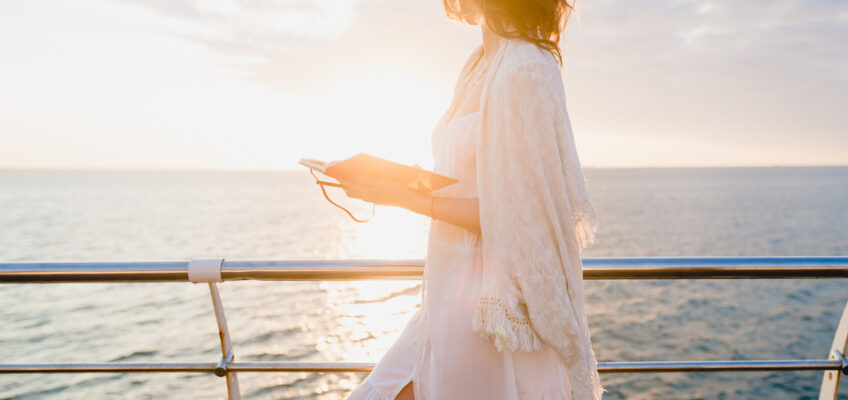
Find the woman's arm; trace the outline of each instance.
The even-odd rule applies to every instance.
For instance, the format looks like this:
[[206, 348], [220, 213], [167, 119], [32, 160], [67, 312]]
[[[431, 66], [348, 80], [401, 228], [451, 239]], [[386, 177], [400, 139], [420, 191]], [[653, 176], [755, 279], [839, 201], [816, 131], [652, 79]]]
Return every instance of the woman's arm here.
[[350, 178], [339, 180], [348, 196], [381, 205], [390, 205], [404, 208], [419, 214], [450, 223], [464, 228], [479, 235], [481, 231], [479, 220], [479, 205], [477, 198], [468, 198], [434, 197], [429, 194], [423, 194], [412, 190], [407, 187], [388, 180], [377, 180]]
[[406, 203], [400, 206], [411, 211], [453, 224], [464, 228], [479, 235], [481, 232], [479, 220], [479, 204], [477, 198], [469, 198], [433, 197], [426, 195], [416, 194], [408, 199]]

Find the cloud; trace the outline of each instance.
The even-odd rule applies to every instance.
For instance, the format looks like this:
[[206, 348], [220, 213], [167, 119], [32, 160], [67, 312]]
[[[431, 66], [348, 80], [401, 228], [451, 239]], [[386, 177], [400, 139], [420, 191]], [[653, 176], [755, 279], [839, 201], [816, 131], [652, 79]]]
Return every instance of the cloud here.
[[[848, 32], [844, 0], [755, 0], [743, 2], [728, 0], [650, 0], [627, 2], [620, 0], [577, 1], [577, 15], [570, 22], [562, 43], [566, 56], [565, 76], [574, 115], [581, 115], [587, 130], [623, 135], [694, 136], [762, 143], [765, 137], [782, 142], [833, 136], [848, 123], [841, 109], [848, 92], [848, 47], [843, 44]], [[185, 38], [227, 55], [228, 65], [242, 75], [278, 90], [303, 93], [328, 88], [364, 72], [381, 68], [403, 70], [444, 89], [454, 81], [456, 70], [472, 44], [455, 24], [446, 23], [440, 1], [401, 0], [225, 1], [124, 0], [180, 20], [195, 27]]]
[[570, 92], [576, 112], [592, 120], [591, 131], [636, 135], [649, 133], [670, 136], [696, 135], [717, 140], [755, 142], [782, 141], [798, 143], [816, 138], [845, 145], [845, 139], [837, 135], [848, 122], [840, 109], [848, 99], [848, 47], [843, 43], [848, 34], [848, 23], [841, 17], [845, 12], [845, 1], [777, 0], [764, 1], [696, 0], [630, 2], [600, 0], [581, 3], [579, 24], [569, 27], [565, 43], [572, 61], [568, 64]]
[[348, 28], [357, 0], [287, 0], [273, 1], [251, 0], [122, 0], [122, 2], [150, 9], [166, 15], [213, 27], [220, 33], [226, 36], [247, 38], [269, 36], [328, 37], [337, 36]]
[[[404, 134], [423, 136], [429, 122], [446, 106], [462, 63], [480, 39], [479, 31], [447, 20], [439, 0], [282, 0], [278, 1], [124, 0], [120, 1], [76, 0], [58, 3], [45, 1], [0, 3], [0, 49], [13, 63], [3, 63], [6, 118], [20, 122], [22, 136], [68, 131], [66, 123], [50, 128], [39, 123], [59, 120], [45, 114], [45, 99], [51, 99], [54, 114], [82, 119], [72, 106], [91, 111], [86, 118], [100, 121], [111, 115], [109, 131], [124, 132], [146, 126], [157, 133], [163, 125], [184, 127], [179, 131], [215, 132], [222, 137], [237, 129], [239, 121], [251, 120], [254, 132], [302, 131], [289, 128], [294, 120], [310, 123], [332, 113], [331, 122], [354, 121], [346, 124], [370, 131], [390, 114], [404, 117], [380, 127], [391, 138], [397, 126], [403, 126]], [[617, 142], [636, 155], [628, 163], [661, 164], [682, 155], [646, 154], [632, 143], [677, 143], [681, 149], [699, 149], [682, 143], [708, 143], [718, 161], [741, 164], [756, 160], [843, 164], [848, 147], [848, 114], [843, 111], [848, 98], [848, 15], [843, 0], [752, 0], [740, 3], [727, 0], [577, 0], [577, 15], [571, 19], [562, 44], [566, 56], [564, 74], [569, 112], [577, 136], [595, 136], [595, 154], [585, 154], [584, 161], [609, 160]], [[322, 130], [358, 143], [352, 132], [337, 133], [329, 124]], [[193, 106], [195, 114], [167, 114], [165, 103], [175, 110]], [[207, 113], [198, 105], [213, 106], [212, 98], [221, 111]], [[129, 105], [112, 100], [118, 97], [133, 101]], [[219, 123], [226, 113], [232, 126]], [[743, 156], [760, 148], [763, 155]]]
[[[447, 34], [434, 32], [434, 23], [446, 23], [440, 2], [368, 0], [290, 0], [286, 1], [226, 0], [211, 2], [199, 0], [172, 1], [166, 0], [123, 0], [127, 4], [151, 10], [169, 18], [177, 19], [191, 28], [173, 35], [216, 50], [225, 57], [230, 67], [247, 77], [284, 91], [312, 91], [345, 79], [359, 71], [371, 69], [376, 65], [395, 67], [401, 63], [405, 69], [420, 70], [427, 62], [416, 65], [414, 59], [440, 59], [445, 51], [439, 39], [449, 40]], [[465, 55], [460, 52], [447, 50], [460, 64]]]

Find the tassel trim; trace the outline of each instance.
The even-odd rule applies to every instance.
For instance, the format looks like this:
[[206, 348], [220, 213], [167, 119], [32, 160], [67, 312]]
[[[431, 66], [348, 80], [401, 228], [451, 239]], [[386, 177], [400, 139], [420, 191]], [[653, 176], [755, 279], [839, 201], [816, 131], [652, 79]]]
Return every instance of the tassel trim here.
[[472, 319], [472, 331], [477, 334], [488, 339], [495, 345], [499, 352], [506, 350], [531, 352], [540, 349], [540, 341], [528, 318], [522, 318], [510, 313], [509, 308], [505, 302], [497, 298], [484, 296], [480, 298]]
[[589, 362], [590, 383], [591, 391], [591, 399], [596, 400], [601, 400], [604, 392], [607, 392], [608, 390], [602, 386], [598, 370], [598, 363], [594, 351], [590, 345], [589, 350], [590, 357]]

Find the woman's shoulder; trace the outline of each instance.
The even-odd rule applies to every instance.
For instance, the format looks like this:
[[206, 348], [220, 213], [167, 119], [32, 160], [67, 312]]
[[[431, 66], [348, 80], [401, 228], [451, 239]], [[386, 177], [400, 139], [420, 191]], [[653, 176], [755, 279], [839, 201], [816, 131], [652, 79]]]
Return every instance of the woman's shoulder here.
[[[491, 82], [491, 94], [495, 96], [504, 96], [507, 91], [512, 95], [525, 93], [529, 95], [537, 95], [539, 91], [563, 91], [563, 84], [560, 67], [553, 55], [548, 51], [527, 40], [519, 39], [504, 39], [508, 41], [508, 46], [505, 50], [501, 64]], [[524, 89], [516, 91], [519, 87]]]
[[[517, 104], [531, 103], [536, 104], [543, 102], [549, 109], [559, 113], [565, 110], [565, 91], [561, 68], [552, 54], [548, 51], [539, 47], [532, 42], [520, 39], [509, 39], [508, 45], [502, 55], [502, 60], [493, 77], [487, 90], [486, 98], [491, 107], [498, 109], [513, 107]], [[505, 113], [495, 112], [490, 114], [490, 118], [504, 118]]]
[[525, 39], [517, 38], [504, 39], [509, 43], [508, 51], [505, 52], [502, 66], [502, 70], [506, 76], [517, 73], [522, 74], [531, 73], [538, 76], [551, 78], [560, 76], [560, 67], [555, 58], [550, 52]]

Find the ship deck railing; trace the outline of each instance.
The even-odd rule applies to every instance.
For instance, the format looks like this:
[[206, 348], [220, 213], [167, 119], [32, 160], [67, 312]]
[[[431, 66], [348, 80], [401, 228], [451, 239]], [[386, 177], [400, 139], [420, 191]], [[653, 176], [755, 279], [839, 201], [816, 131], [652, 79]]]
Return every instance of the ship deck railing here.
[[[185, 282], [208, 283], [221, 342], [222, 357], [214, 362], [202, 363], [96, 363], [0, 364], [0, 374], [48, 373], [210, 373], [226, 378], [229, 399], [241, 399], [237, 373], [272, 372], [283, 373], [298, 372], [317, 373], [368, 372], [375, 366], [371, 363], [275, 362], [236, 362], [222, 302], [217, 286], [218, 282], [241, 280], [294, 281], [403, 280], [420, 280], [424, 269], [424, 260], [227, 260], [220, 258], [200, 258], [186, 261], [142, 262], [86, 262], [0, 263], [0, 284], [96, 282]], [[583, 258], [583, 276], [585, 280], [682, 279], [848, 279], [848, 257], [836, 256], [816, 257], [609, 257]], [[811, 360], [658, 361], [640, 362], [598, 362], [599, 373], [633, 373], [755, 371], [796, 371], [811, 370], [823, 372], [819, 399], [836, 400], [841, 375], [848, 375], [848, 358], [845, 353], [848, 342], [848, 303], [846, 303], [839, 322], [826, 358]]]

